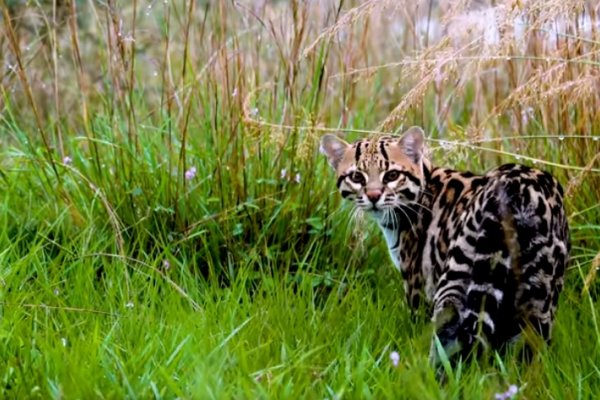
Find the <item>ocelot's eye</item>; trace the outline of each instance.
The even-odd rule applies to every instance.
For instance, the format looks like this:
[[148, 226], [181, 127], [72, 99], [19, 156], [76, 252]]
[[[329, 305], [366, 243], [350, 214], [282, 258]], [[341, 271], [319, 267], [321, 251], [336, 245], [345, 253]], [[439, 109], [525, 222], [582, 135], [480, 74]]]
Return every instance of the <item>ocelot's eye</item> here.
[[365, 179], [363, 174], [357, 171], [353, 171], [349, 176], [349, 177], [352, 182], [360, 184], [364, 184], [365, 183]]
[[383, 182], [386, 183], [394, 181], [398, 179], [400, 175], [399, 171], [395, 170], [391, 170], [387, 172], [386, 172], [383, 178]]

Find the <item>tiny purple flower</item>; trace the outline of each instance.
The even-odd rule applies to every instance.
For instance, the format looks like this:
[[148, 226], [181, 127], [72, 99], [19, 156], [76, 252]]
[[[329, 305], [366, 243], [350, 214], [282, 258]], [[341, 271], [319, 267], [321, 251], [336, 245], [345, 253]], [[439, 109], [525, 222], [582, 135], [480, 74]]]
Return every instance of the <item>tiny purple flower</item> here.
[[71, 165], [72, 163], [72, 158], [68, 156], [65, 156], [62, 161], [64, 165]]
[[280, 173], [280, 177], [281, 179], [285, 179], [287, 176], [287, 169], [283, 168], [285, 169], [282, 169]]
[[512, 397], [516, 395], [518, 391], [518, 387], [517, 386], [513, 384], [514, 385], [510, 385], [506, 393], [507, 394], [512, 398]]
[[192, 167], [186, 171], [185, 174], [185, 179], [188, 180], [192, 180], [195, 176], [197, 171], [195, 167]]
[[530, 120], [531, 119], [535, 116], [535, 112], [534, 112], [533, 108], [529, 107], [523, 110], [522, 109], [521, 116], [522, 124], [525, 125], [527, 125]]
[[517, 386], [513, 384], [514, 385], [510, 385], [507, 391], [502, 393], [496, 393], [494, 397], [495, 400], [508, 400], [514, 398], [514, 397], [518, 392], [518, 388]]
[[170, 265], [169, 261], [165, 259], [163, 262], [163, 267], [165, 270], [169, 270], [171, 266]]
[[399, 352], [393, 351], [390, 353], [390, 360], [393, 366], [394, 367], [398, 367], [400, 358]]
[[295, 178], [294, 176], [294, 180], [296, 183], [300, 183], [301, 179], [300, 173], [296, 173]]

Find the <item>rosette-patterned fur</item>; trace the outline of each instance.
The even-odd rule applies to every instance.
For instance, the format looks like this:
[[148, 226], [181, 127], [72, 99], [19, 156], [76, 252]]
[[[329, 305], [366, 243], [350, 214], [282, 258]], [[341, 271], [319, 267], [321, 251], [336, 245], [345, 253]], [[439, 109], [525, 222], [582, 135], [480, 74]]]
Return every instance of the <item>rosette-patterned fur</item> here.
[[[376, 219], [385, 237], [393, 263], [403, 275], [408, 303], [415, 308], [423, 301], [431, 306], [436, 335], [448, 356], [468, 355], [474, 347], [498, 349], [517, 338], [527, 326], [549, 341], [570, 247], [567, 222], [563, 202], [563, 191], [559, 183], [548, 173], [522, 165], [506, 164], [481, 175], [432, 166], [424, 156], [424, 135], [420, 128], [412, 127], [400, 137], [388, 136], [362, 140], [349, 144], [334, 135], [325, 135], [321, 141], [321, 150], [337, 173], [337, 183], [341, 196]], [[437, 363], [439, 355], [432, 340], [431, 359]]]

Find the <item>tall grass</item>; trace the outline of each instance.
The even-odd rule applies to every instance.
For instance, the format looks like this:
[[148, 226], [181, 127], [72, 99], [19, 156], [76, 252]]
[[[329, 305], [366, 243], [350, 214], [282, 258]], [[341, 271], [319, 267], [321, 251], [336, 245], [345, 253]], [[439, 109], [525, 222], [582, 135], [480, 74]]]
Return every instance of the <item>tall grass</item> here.
[[[598, 7], [593, 1], [337, 1], [103, 1], [5, 1], [0, 36], [0, 209], [0, 392], [3, 397], [166, 397], [320, 397], [491, 398], [514, 382], [524, 398], [589, 398], [599, 391], [599, 337], [596, 269], [600, 266], [600, 133], [598, 79], [600, 41]], [[315, 148], [322, 132], [337, 132], [351, 140], [365, 135], [395, 132], [417, 123], [429, 133], [430, 156], [435, 164], [480, 171], [502, 162], [521, 162], [551, 171], [565, 186], [573, 246], [572, 259], [552, 345], [529, 367], [510, 354], [490, 363], [461, 365], [446, 385], [438, 385], [426, 361], [429, 327], [425, 318], [412, 321], [402, 300], [400, 279], [389, 266], [385, 246], [370, 221], [350, 221], [348, 209], [341, 206], [327, 166]], [[397, 369], [387, 358], [393, 349], [402, 355]]]

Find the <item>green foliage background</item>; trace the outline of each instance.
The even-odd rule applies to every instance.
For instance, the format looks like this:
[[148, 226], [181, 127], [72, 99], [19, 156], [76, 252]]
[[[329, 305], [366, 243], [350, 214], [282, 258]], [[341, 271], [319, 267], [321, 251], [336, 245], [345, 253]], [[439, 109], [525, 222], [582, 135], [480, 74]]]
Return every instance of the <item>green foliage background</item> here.
[[[504, 29], [517, 14], [525, 20], [522, 36], [505, 34], [490, 45], [475, 44], [455, 26], [434, 38], [436, 29], [467, 9], [446, 10], [435, 2], [255, 2], [249, 1], [61, 2], [10, 2], [2, 5], [0, 131], [0, 397], [15, 398], [491, 398], [516, 383], [520, 398], [593, 398], [600, 390], [597, 269], [600, 265], [599, 99], [596, 90], [600, 36], [578, 20], [597, 18], [587, 3], [534, 1], [515, 5], [499, 24]], [[429, 134], [430, 158], [436, 163], [480, 172], [501, 162], [516, 161], [551, 170], [565, 186], [574, 249], [552, 342], [531, 365], [520, 364], [515, 355], [459, 366], [441, 386], [426, 361], [431, 331], [426, 317], [411, 319], [404, 301], [400, 276], [391, 268], [384, 242], [373, 224], [340, 203], [330, 169], [317, 151], [318, 137], [335, 130], [350, 140], [372, 133], [395, 132], [411, 124], [423, 125]], [[388, 357], [391, 351], [400, 352], [400, 364], [395, 368]], [[424, 25], [432, 35], [421, 36]]]

